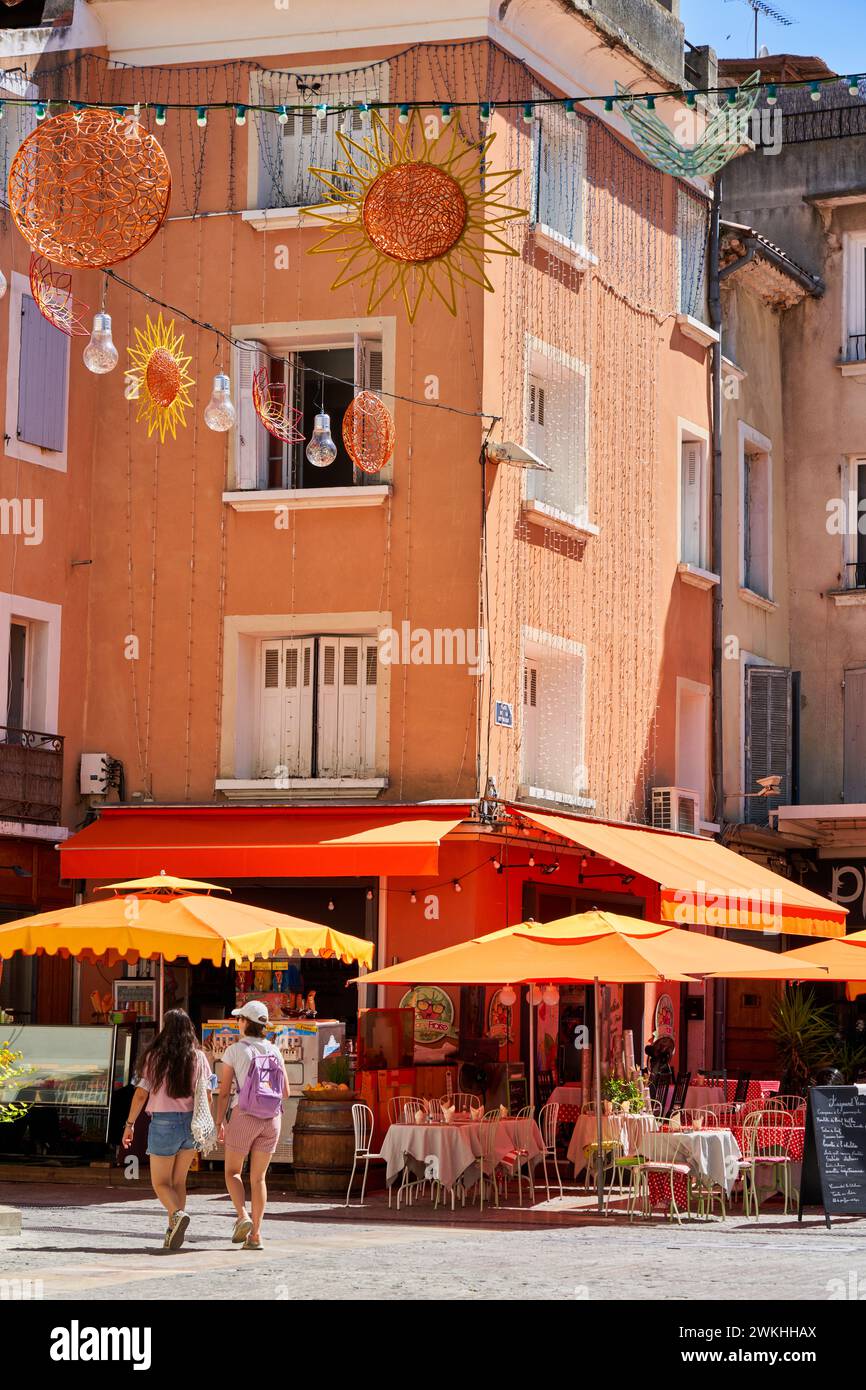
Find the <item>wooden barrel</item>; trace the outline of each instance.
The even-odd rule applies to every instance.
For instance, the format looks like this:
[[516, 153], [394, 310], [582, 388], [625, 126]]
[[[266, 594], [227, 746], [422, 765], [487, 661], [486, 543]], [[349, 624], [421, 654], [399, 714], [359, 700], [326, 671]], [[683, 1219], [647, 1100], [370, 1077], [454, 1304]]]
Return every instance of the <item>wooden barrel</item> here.
[[358, 1099], [354, 1092], [320, 1093], [304, 1097], [299, 1102], [293, 1133], [293, 1168], [298, 1194], [345, 1197], [352, 1168], [354, 1151], [354, 1133], [351, 1107]]

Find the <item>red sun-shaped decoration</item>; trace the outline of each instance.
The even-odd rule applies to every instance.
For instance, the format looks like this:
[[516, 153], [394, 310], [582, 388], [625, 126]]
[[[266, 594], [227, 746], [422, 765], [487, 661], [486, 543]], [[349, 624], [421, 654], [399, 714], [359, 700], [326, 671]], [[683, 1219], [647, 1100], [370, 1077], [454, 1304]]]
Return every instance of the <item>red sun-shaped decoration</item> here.
[[29, 276], [32, 296], [40, 312], [47, 321], [68, 336], [84, 337], [89, 336], [90, 330], [82, 320], [82, 315], [88, 312], [88, 306], [71, 295], [71, 275], [58, 270], [44, 257], [33, 254], [30, 259]]
[[286, 386], [281, 383], [274, 383], [269, 380], [267, 368], [261, 367], [253, 376], [252, 396], [254, 408], [259, 419], [265, 428], [273, 437], [290, 444], [303, 442], [304, 436], [299, 427], [302, 420], [302, 411], [286, 405]]
[[368, 474], [374, 474], [380, 471], [389, 460], [394, 450], [396, 435], [392, 417], [378, 396], [369, 391], [362, 391], [352, 402], [343, 416], [342, 431], [345, 447], [354, 464], [362, 471]]
[[12, 163], [8, 181], [9, 206], [18, 229], [33, 251], [67, 268], [96, 268], [114, 265], [141, 250], [157, 233], [167, 214], [171, 190], [171, 176], [168, 161], [158, 141], [132, 115], [119, 121], [112, 111], [95, 109], [67, 112], [43, 121], [22, 143]]

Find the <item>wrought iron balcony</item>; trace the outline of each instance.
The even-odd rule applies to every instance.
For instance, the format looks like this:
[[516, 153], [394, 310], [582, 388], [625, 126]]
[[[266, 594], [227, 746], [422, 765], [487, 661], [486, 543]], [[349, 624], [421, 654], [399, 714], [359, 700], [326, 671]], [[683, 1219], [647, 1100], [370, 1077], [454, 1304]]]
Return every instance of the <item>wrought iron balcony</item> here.
[[0, 819], [46, 824], [59, 824], [61, 811], [63, 768], [63, 737], [59, 735], [0, 726]]
[[845, 361], [849, 363], [863, 362], [866, 361], [866, 333], [860, 333], [858, 334], [848, 334], [848, 341], [847, 355]]

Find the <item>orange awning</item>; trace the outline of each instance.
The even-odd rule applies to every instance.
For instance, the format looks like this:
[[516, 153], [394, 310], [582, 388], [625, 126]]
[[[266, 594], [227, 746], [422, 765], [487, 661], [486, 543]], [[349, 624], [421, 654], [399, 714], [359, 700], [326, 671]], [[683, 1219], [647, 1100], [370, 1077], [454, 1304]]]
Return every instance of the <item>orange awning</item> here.
[[157, 874], [203, 875], [217, 878], [335, 876], [436, 875], [440, 840], [464, 820], [464, 814], [449, 806], [440, 814], [422, 807], [416, 817], [401, 807], [390, 813], [384, 810], [263, 808], [159, 808], [105, 808], [98, 819], [60, 845], [62, 876], [73, 879], [110, 879]]
[[677, 924], [779, 932], [809, 936], [832, 937], [845, 936], [846, 909], [707, 838], [639, 827], [632, 828], [542, 813], [514, 807], [523, 819], [656, 883], [660, 890], [661, 920]]

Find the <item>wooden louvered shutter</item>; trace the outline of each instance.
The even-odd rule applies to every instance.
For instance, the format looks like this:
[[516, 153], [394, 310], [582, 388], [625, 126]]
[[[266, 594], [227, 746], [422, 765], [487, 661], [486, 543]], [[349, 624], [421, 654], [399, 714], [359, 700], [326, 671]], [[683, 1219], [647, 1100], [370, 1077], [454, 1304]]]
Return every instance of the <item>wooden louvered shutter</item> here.
[[684, 440], [682, 444], [681, 471], [681, 512], [682, 516], [681, 547], [681, 560], [702, 568], [704, 561], [702, 541], [703, 537], [702, 492], [702, 447], [699, 442]]
[[539, 668], [535, 662], [527, 661], [523, 669], [523, 700], [522, 745], [523, 780], [530, 785], [536, 783], [538, 772], [538, 740]]
[[234, 348], [234, 377], [236, 394], [237, 424], [235, 431], [235, 489], [240, 490], [266, 489], [268, 483], [268, 435], [255, 413], [252, 398], [253, 373], [267, 365], [267, 354], [262, 344], [251, 340]]
[[338, 691], [339, 669], [339, 639], [334, 637], [319, 638], [318, 688], [317, 766], [315, 775], [319, 777], [334, 777], [338, 775], [339, 761], [339, 700]]
[[65, 444], [66, 430], [69, 338], [45, 319], [30, 295], [24, 294], [21, 300], [20, 342], [17, 424], [17, 438], [22, 442], [51, 451], [62, 452]]
[[747, 823], [767, 825], [770, 811], [782, 804], [793, 802], [795, 790], [793, 786], [795, 709], [794, 705], [795, 673], [785, 668], [753, 665], [745, 667], [745, 793], [759, 792], [757, 779], [769, 776], [781, 776], [780, 795], [770, 797], [748, 796], [745, 800], [745, 819]]
[[284, 762], [283, 749], [283, 697], [282, 688], [284, 664], [283, 642], [279, 640], [262, 642], [260, 664], [260, 709], [259, 774], [263, 777], [277, 777]]
[[283, 644], [284, 654], [282, 681], [283, 731], [283, 761], [289, 777], [310, 777], [312, 770], [312, 733], [313, 699], [312, 671], [313, 661], [313, 639], [288, 639]]

